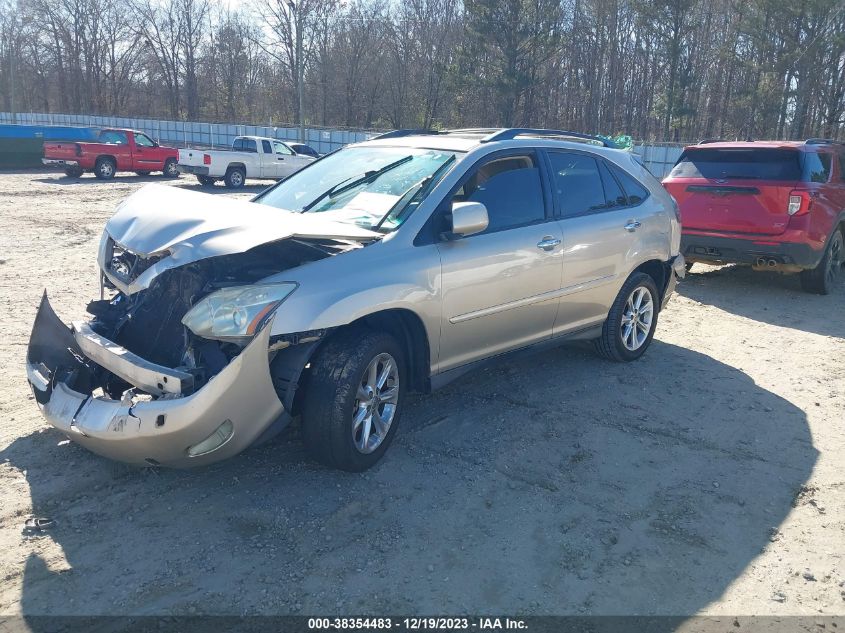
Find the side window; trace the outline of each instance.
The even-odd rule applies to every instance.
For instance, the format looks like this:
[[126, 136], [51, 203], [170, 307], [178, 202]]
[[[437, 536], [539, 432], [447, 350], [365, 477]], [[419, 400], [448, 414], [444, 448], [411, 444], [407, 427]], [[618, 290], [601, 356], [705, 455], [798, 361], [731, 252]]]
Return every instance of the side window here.
[[262, 152], [266, 154], [270, 154], [273, 153], [272, 150], [270, 141], [266, 140], [261, 140], [262, 146]]
[[469, 177], [453, 197], [452, 202], [471, 201], [483, 203], [488, 208], [489, 224], [485, 233], [489, 233], [539, 222], [545, 220], [545, 207], [539, 169], [535, 155], [522, 155], [495, 158], [477, 168]]
[[236, 138], [233, 143], [233, 150], [236, 151], [241, 151], [244, 149], [243, 144], [244, 139], [240, 138]]
[[604, 188], [596, 160], [589, 156], [581, 154], [558, 152], [550, 152], [549, 157], [552, 167], [553, 187], [560, 206], [562, 217], [566, 218], [593, 211], [606, 208], [606, 202]]
[[628, 204], [632, 206], [640, 204], [648, 197], [649, 193], [646, 187], [629, 174], [623, 169], [612, 166], [611, 169], [621, 184], [627, 197]]
[[101, 134], [100, 138], [100, 142], [109, 144], [126, 145], [128, 144], [128, 139], [126, 133], [117, 131], [108, 131]]
[[273, 142], [275, 153], [279, 154], [288, 155], [292, 155], [293, 153], [285, 144], [280, 142], [275, 141]]
[[155, 143], [147, 136], [139, 133], [135, 133], [134, 137], [136, 145], [144, 147], [154, 147]]
[[627, 205], [627, 199], [624, 192], [604, 161], [599, 160], [599, 169], [605, 193], [606, 206], [608, 209]]
[[802, 154], [803, 172], [803, 176], [802, 180], [805, 182], [826, 183], [829, 179], [831, 167], [831, 154], [810, 152], [805, 152]]
[[257, 144], [255, 139], [243, 139], [243, 151], [247, 152], [256, 153], [258, 152], [257, 148]]

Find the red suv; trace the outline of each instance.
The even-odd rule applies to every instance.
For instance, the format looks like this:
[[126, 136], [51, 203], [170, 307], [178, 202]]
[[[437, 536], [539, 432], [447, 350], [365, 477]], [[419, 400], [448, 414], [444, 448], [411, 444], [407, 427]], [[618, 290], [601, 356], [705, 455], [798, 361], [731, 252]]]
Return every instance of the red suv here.
[[681, 250], [689, 267], [694, 262], [751, 264], [754, 268], [801, 274], [802, 287], [809, 292], [828, 294], [845, 266], [843, 235], [845, 231], [845, 145], [824, 139], [810, 139], [804, 142], [734, 142], [706, 141], [686, 148], [663, 184], [680, 206], [683, 229]]

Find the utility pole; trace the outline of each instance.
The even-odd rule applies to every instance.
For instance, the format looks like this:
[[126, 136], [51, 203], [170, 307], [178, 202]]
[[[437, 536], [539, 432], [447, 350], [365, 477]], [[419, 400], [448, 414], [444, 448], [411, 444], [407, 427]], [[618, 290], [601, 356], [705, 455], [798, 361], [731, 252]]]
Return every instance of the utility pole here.
[[302, 17], [299, 11], [299, 7], [292, 0], [288, 0], [288, 4], [293, 14], [296, 31], [296, 65], [298, 104], [298, 114], [299, 142], [305, 143], [303, 101], [303, 77], [304, 73], [303, 52], [303, 40]]

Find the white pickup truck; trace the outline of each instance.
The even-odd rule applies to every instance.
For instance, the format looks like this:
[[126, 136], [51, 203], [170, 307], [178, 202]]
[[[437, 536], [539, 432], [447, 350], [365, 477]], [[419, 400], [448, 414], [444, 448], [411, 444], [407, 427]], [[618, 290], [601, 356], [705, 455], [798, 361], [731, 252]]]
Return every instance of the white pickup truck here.
[[[202, 185], [211, 186], [218, 180], [223, 180], [227, 188], [237, 189], [243, 186], [247, 178], [281, 180], [301, 169], [313, 161], [315, 152], [310, 147], [299, 144], [289, 144], [277, 139], [251, 136], [239, 136], [234, 139], [232, 150], [214, 150], [180, 149], [177, 166], [178, 172], [195, 175]], [[299, 145], [310, 153], [296, 152], [293, 147]]]

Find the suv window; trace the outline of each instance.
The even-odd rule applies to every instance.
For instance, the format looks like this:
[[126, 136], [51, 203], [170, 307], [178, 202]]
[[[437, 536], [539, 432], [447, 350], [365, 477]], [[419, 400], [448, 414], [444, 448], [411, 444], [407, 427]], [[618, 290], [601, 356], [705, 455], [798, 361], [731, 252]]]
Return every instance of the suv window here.
[[245, 152], [258, 153], [256, 139], [243, 139], [243, 151]]
[[799, 162], [799, 152], [787, 149], [753, 148], [695, 148], [685, 150], [670, 173], [669, 178], [745, 179], [796, 181], [800, 179], [801, 169]]
[[627, 198], [627, 204], [632, 206], [640, 204], [648, 197], [649, 193], [647, 189], [638, 181], [624, 170], [614, 166], [610, 166], [613, 172], [621, 183]]
[[619, 183], [612, 173], [607, 165], [604, 161], [599, 161], [599, 168], [605, 192], [606, 207], [611, 208], [619, 206], [626, 206], [628, 203], [625, 193], [620, 186]]
[[270, 141], [266, 140], [261, 140], [262, 145], [262, 149], [263, 153], [268, 154], [269, 154], [273, 153]]
[[592, 157], [581, 154], [558, 152], [550, 152], [549, 157], [552, 166], [553, 184], [563, 218], [570, 217], [589, 212], [606, 208], [607, 205], [604, 188], [596, 160]]
[[805, 152], [802, 155], [802, 181], [806, 182], [825, 183], [829, 180], [831, 165], [831, 156], [825, 153]]
[[493, 232], [539, 222], [545, 220], [545, 206], [539, 170], [536, 159], [533, 154], [494, 158], [475, 169], [453, 197], [451, 202], [471, 201], [484, 203], [488, 211], [489, 223], [485, 233]]

